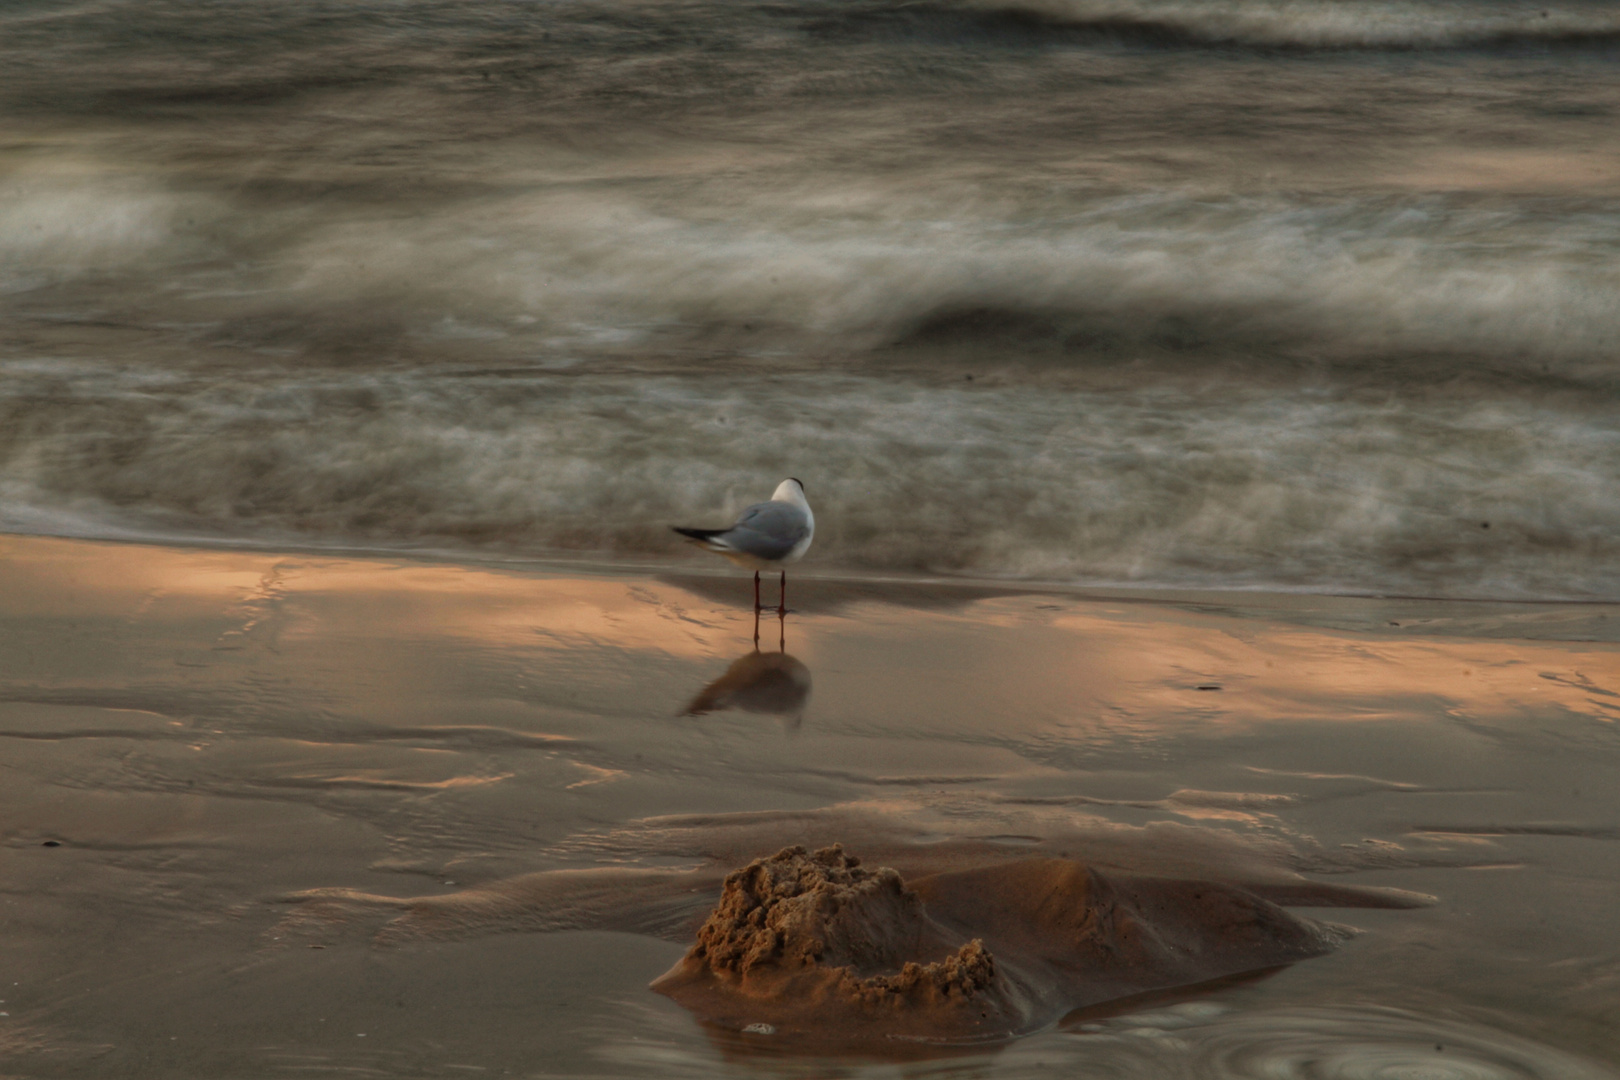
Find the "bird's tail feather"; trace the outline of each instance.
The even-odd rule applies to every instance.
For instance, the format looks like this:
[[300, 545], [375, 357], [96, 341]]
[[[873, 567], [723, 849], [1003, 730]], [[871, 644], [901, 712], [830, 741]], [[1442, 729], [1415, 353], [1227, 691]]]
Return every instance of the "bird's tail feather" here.
[[703, 529], [672, 526], [673, 531], [699, 543], [710, 544], [714, 536], [726, 531], [722, 529]]

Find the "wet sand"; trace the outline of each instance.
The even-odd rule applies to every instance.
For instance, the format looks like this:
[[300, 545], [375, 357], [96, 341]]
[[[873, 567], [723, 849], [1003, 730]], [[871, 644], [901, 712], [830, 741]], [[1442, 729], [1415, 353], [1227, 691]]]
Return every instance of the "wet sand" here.
[[1613, 916], [1620, 856], [1620, 608], [1283, 596], [1043, 592], [983, 585], [798, 579], [785, 628], [767, 618], [755, 660], [747, 580], [685, 570], [470, 566], [396, 559], [185, 549], [3, 536], [0, 540], [0, 759], [5, 766], [0, 1044], [3, 1072], [18, 1076], [519, 1075], [622, 1076], [894, 1075], [883, 1061], [814, 1062], [756, 1035], [707, 1026], [647, 985], [683, 957], [729, 870], [793, 844], [843, 846], [911, 878], [1031, 858], [1078, 859], [1105, 872], [1232, 882], [1315, 904], [1306, 915], [1359, 931], [1336, 950], [1248, 982], [1088, 1011], [996, 1048], [900, 1066], [911, 1074], [1038, 1076], [1056, 1068], [1115, 1076], [1620, 1076], [1620, 931]]

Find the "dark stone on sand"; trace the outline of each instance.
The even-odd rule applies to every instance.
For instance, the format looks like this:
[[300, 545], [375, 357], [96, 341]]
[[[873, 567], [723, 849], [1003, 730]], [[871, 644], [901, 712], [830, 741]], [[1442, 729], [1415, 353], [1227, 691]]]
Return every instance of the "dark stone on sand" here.
[[954, 1043], [1004, 1039], [1032, 1030], [1080, 1008], [1281, 966], [1332, 951], [1341, 936], [1240, 888], [1216, 883], [1140, 877], [1107, 878], [1082, 863], [1061, 859], [1031, 859], [924, 877], [907, 884], [893, 868], [867, 869], [836, 845], [812, 853], [795, 846], [729, 874], [721, 898], [686, 956], [652, 986], [718, 1027], [736, 1030], [767, 1023], [783, 1038], [837, 1048], [894, 1040]]

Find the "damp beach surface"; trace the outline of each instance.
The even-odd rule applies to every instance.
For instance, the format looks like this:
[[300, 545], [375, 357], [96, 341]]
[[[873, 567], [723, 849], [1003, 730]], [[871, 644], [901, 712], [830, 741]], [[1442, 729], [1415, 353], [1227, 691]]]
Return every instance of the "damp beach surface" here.
[[[0, 1029], [7, 1073], [24, 1076], [419, 1075], [606, 1076], [1038, 1076], [1057, 1068], [1124, 1077], [1388, 1076], [1594, 1078], [1620, 1076], [1620, 933], [1612, 914], [1620, 872], [1620, 608], [1601, 606], [1033, 589], [958, 582], [802, 576], [785, 626], [765, 618], [756, 660], [748, 581], [687, 562], [656, 568], [485, 565], [382, 557], [164, 547], [10, 536], [0, 540], [0, 732], [5, 769]], [[1092, 1006], [1010, 1042], [947, 1049], [917, 1043], [835, 1060], [777, 1044], [772, 1024], [706, 1024], [648, 986], [687, 954], [729, 871], [789, 846], [836, 844], [909, 880], [956, 881], [1001, 863], [1072, 859], [1108, 875], [1246, 882], [1337, 933], [1338, 948], [1246, 978]]]

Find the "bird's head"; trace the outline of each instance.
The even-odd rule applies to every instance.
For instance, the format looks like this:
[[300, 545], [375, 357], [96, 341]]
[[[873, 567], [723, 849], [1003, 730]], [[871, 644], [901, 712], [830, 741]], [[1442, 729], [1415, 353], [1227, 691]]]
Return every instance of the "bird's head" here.
[[802, 482], [796, 478], [789, 478], [782, 481], [775, 490], [772, 496], [772, 501], [789, 502], [809, 509]]

